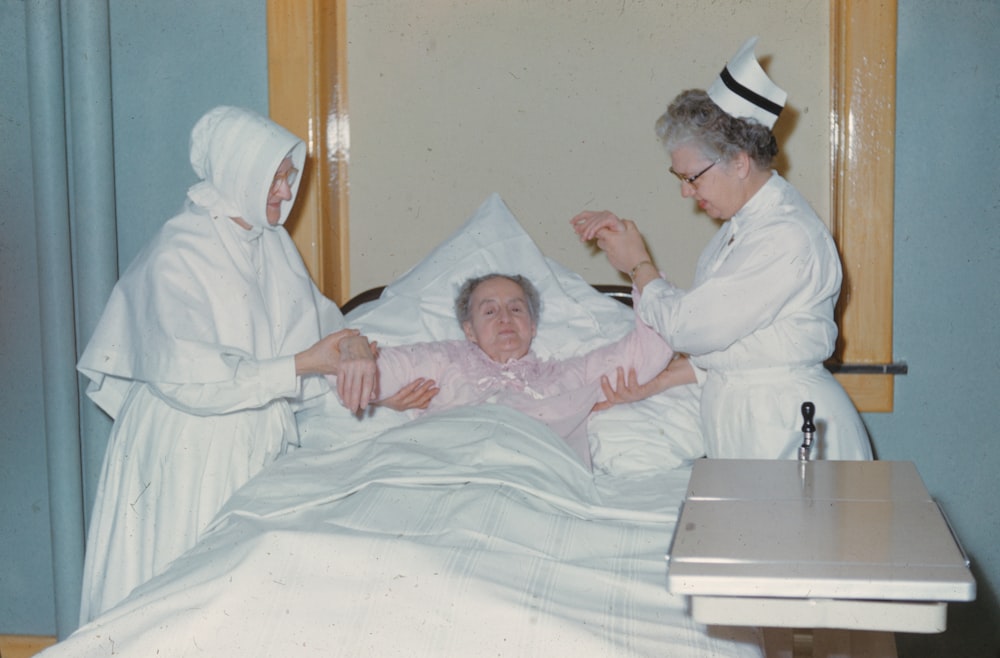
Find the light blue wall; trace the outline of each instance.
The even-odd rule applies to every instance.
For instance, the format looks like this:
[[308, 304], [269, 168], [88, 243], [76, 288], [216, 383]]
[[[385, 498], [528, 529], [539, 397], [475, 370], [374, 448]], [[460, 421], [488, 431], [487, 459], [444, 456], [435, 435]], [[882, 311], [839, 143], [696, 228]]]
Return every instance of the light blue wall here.
[[943, 506], [973, 562], [980, 593], [976, 603], [949, 606], [949, 632], [939, 636], [899, 636], [900, 656], [978, 656], [994, 658], [1000, 654], [1000, 504], [1000, 443], [997, 439], [997, 399], [1000, 389], [1000, 127], [1000, 2], [996, 0], [899, 0], [894, 282], [895, 357], [908, 363], [910, 374], [896, 379], [895, 413], [865, 417], [881, 459], [914, 460], [930, 491]]
[[120, 261], [123, 268], [166, 218], [180, 211], [187, 187], [197, 180], [188, 161], [188, 142], [191, 128], [201, 115], [218, 104], [240, 105], [267, 114], [267, 66], [265, 0], [160, 0], [153, 2], [138, 0], [111, 0], [113, 97]]
[[[899, 636], [901, 657], [997, 656], [1000, 648], [1000, 513], [995, 499], [1000, 472], [1000, 446], [995, 438], [994, 397], [1000, 389], [1000, 225], [1000, 66], [1000, 2], [996, 0], [899, 0], [895, 285], [895, 357], [910, 364], [910, 374], [897, 378], [895, 413], [865, 415], [881, 458], [912, 460], [947, 511], [973, 561], [980, 588], [977, 602], [950, 606], [949, 631], [937, 636]], [[126, 264], [164, 219], [179, 208], [184, 190], [193, 179], [186, 157], [188, 131], [195, 119], [214, 104], [231, 103], [266, 110], [265, 0], [162, 0], [158, 2], [111, 0], [117, 206], [122, 264]], [[23, 0], [0, 0], [0, 187], [0, 461], [0, 633], [54, 634], [45, 459], [39, 380], [38, 303], [30, 168]]]

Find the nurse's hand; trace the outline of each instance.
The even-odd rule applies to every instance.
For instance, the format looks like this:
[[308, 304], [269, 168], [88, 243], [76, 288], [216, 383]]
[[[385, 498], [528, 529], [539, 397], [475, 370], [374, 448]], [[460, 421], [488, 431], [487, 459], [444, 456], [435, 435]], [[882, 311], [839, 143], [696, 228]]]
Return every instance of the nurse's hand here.
[[601, 231], [624, 231], [621, 218], [609, 211], [583, 211], [571, 219], [570, 223], [582, 242], [587, 242], [596, 238]]
[[[586, 211], [575, 216], [571, 223], [582, 241], [596, 240], [597, 246], [605, 252], [610, 264], [619, 271], [631, 276], [636, 266], [642, 263], [652, 264], [652, 259], [647, 249], [642, 235], [632, 220], [622, 220], [609, 211], [592, 212]], [[657, 270], [652, 267], [652, 274], [658, 274]]]

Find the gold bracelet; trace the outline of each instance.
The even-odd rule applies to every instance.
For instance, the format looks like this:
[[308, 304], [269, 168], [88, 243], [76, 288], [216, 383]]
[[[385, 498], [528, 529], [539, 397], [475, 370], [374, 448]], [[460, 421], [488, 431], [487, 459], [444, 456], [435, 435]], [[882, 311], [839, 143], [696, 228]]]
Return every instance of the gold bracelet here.
[[629, 275], [632, 280], [634, 280], [636, 274], [640, 267], [647, 264], [651, 266], [654, 264], [649, 260], [642, 260], [633, 267], [630, 271]]

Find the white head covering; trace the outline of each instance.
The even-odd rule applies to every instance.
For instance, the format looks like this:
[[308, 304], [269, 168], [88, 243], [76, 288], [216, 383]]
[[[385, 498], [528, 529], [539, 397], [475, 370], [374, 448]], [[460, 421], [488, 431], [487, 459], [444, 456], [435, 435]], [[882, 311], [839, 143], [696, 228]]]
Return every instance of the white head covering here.
[[[188, 189], [189, 208], [168, 220], [133, 260], [113, 290], [98, 325], [77, 366], [92, 381], [87, 394], [115, 418], [135, 381], [174, 384], [232, 382], [242, 361], [260, 361], [288, 357], [308, 348], [323, 336], [344, 326], [339, 309], [316, 288], [290, 236], [282, 226], [267, 223], [266, 199], [278, 166], [288, 155], [300, 170], [305, 160], [305, 145], [287, 130], [248, 110], [221, 106], [208, 112], [196, 125], [191, 136], [191, 164], [202, 181]], [[302, 380], [302, 398], [330, 390], [321, 376]], [[223, 217], [242, 217], [253, 229], [247, 231]], [[287, 217], [292, 201], [282, 203], [281, 222]], [[207, 211], [222, 221], [205, 221]], [[293, 200], [298, 185], [291, 186]]]
[[772, 128], [787, 99], [787, 93], [772, 82], [759, 64], [753, 51], [759, 37], [754, 36], [747, 40], [739, 50], [729, 61], [720, 74], [707, 91], [710, 98], [729, 115], [736, 118], [755, 119], [768, 128]]
[[[291, 157], [295, 168], [301, 171], [305, 162], [306, 148], [301, 140], [281, 126], [249, 110], [234, 107], [220, 106], [208, 112], [196, 124], [191, 133], [190, 160], [194, 171], [202, 180], [188, 189], [188, 197], [195, 203], [208, 209], [212, 214], [242, 218], [253, 227], [272, 228], [266, 217], [267, 200], [276, 171], [285, 157]], [[282, 203], [279, 225], [285, 222], [293, 204], [302, 177], [297, 177], [291, 186], [292, 199]]]

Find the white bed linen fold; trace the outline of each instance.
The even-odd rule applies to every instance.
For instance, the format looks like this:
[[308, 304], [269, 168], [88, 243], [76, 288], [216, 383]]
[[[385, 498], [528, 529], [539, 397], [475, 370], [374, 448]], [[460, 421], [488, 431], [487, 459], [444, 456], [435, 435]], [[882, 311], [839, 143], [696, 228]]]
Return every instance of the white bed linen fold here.
[[47, 658], [94, 656], [586, 656], [762, 656], [761, 637], [756, 629], [706, 628], [690, 620], [684, 599], [666, 592], [664, 559], [690, 470], [682, 468], [625, 480], [588, 474], [561, 440], [540, 423], [505, 407], [490, 405], [438, 414], [331, 451], [300, 450], [278, 461], [236, 494], [198, 545], [121, 604], [43, 654]]

